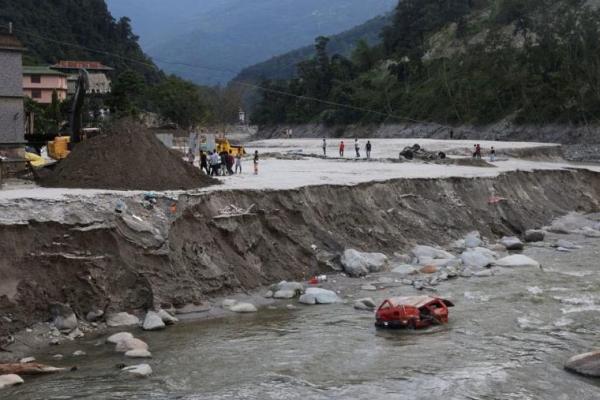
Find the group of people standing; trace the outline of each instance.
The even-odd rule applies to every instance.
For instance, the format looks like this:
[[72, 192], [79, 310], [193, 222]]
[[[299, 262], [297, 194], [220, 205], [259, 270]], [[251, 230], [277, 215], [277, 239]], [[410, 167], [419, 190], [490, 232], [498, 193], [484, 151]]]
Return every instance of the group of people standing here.
[[[360, 143], [356, 137], [354, 143], [354, 147], [356, 155], [356, 159], [361, 157], [360, 151], [361, 149]], [[367, 141], [366, 146], [365, 144], [366, 158], [369, 159], [371, 158], [372, 145], [370, 141]], [[345, 154], [345, 144], [343, 140], [339, 143], [339, 155], [341, 158], [345, 157], [344, 152]], [[327, 141], [324, 137], [322, 143], [323, 154], [326, 158], [327, 154]]]
[[[202, 149], [200, 152], [200, 169], [210, 176], [225, 176], [229, 175], [242, 174], [242, 152], [239, 152], [234, 156], [232, 151], [223, 151], [219, 153], [216, 150], [206, 153]], [[254, 166], [254, 173], [258, 174], [259, 155], [257, 150], [255, 152], [253, 160]], [[188, 161], [192, 164], [194, 164], [195, 158], [194, 153], [190, 152], [188, 154]]]
[[[481, 159], [482, 157], [482, 149], [480, 144], [475, 144], [474, 147], [473, 158], [476, 158]], [[492, 162], [496, 161], [496, 151], [494, 147], [492, 146], [490, 150], [490, 161]]]

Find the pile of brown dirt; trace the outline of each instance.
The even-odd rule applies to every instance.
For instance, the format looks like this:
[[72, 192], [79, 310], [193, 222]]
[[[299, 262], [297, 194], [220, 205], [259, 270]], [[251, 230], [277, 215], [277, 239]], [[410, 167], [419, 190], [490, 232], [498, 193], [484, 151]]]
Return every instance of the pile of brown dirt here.
[[67, 158], [59, 163], [53, 172], [41, 178], [41, 185], [48, 187], [126, 190], [184, 190], [200, 188], [219, 183], [219, 181], [208, 176], [184, 161], [181, 154], [166, 147], [151, 133], [136, 126], [123, 126], [118, 132], [103, 134], [78, 144]]

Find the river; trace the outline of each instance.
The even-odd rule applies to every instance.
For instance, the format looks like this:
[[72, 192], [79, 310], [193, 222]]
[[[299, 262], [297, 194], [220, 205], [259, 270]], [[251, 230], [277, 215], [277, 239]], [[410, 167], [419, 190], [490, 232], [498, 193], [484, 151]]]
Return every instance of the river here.
[[[57, 365], [79, 365], [78, 371], [28, 380], [27, 384], [2, 392], [2, 399], [15, 400], [125, 399], [130, 400], [165, 399], [191, 400], [202, 399], [437, 399], [502, 400], [525, 399], [600, 399], [600, 381], [579, 377], [563, 370], [564, 361], [573, 355], [597, 347], [600, 330], [600, 240], [570, 235], [565, 237], [585, 247], [570, 253], [560, 253], [550, 247], [528, 247], [525, 253], [542, 263], [543, 270], [502, 270], [494, 277], [451, 280], [438, 285], [438, 293], [456, 302], [448, 325], [418, 332], [377, 331], [372, 313], [353, 310], [352, 303], [326, 306], [302, 306], [290, 311], [281, 302], [276, 309], [264, 309], [255, 315], [237, 315], [214, 320], [185, 322], [158, 333], [134, 332], [148, 343], [155, 358], [149, 361], [155, 373], [148, 379], [132, 379], [121, 374], [115, 365], [125, 361], [99, 338], [86, 338], [79, 342], [52, 348], [37, 356], [38, 360]], [[364, 280], [340, 281], [344, 297], [373, 296], [377, 301], [392, 295], [411, 295], [415, 289], [403, 286], [373, 293], [358, 292]], [[88, 356], [75, 359], [68, 356], [58, 363], [49, 356], [56, 353], [69, 354], [78, 349], [86, 350]]]

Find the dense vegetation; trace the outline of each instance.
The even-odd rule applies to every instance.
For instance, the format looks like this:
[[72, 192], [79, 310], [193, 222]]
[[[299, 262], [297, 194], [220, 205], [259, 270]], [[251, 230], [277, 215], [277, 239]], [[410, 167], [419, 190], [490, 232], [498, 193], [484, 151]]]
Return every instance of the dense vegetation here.
[[[144, 53], [138, 43], [138, 37], [133, 35], [129, 18], [114, 19], [108, 10], [104, 0], [59, 0], [47, 1], [25, 0], [0, 0], [0, 24], [5, 25], [13, 21], [16, 35], [27, 48], [23, 63], [32, 65], [56, 63], [60, 60], [97, 60], [115, 69], [110, 74], [113, 89], [110, 95], [102, 96], [96, 95], [87, 99], [84, 116], [87, 123], [96, 127], [100, 122], [98, 109], [109, 107], [114, 117], [140, 117], [146, 112], [153, 112], [167, 122], [173, 122], [184, 128], [190, 127], [200, 123], [211, 123], [236, 120], [239, 104], [235, 97], [228, 102], [237, 104], [225, 109], [215, 110], [215, 105], [222, 101], [224, 95], [234, 95], [229, 91], [198, 86], [174, 76], [166, 76]], [[63, 128], [68, 119], [69, 107], [68, 101], [61, 104], [56, 97], [52, 104], [46, 107], [31, 101], [26, 101], [26, 109], [36, 114], [36, 134], [55, 134]]]
[[[253, 115], [254, 121], [262, 124], [320, 122], [334, 124], [412, 121], [433, 121], [452, 124], [483, 124], [510, 118], [519, 123], [543, 123], [556, 122], [583, 123], [598, 122], [600, 107], [600, 12], [588, 6], [585, 0], [403, 0], [398, 4], [392, 24], [382, 31], [383, 43], [375, 47], [362, 42], [349, 58], [339, 55], [329, 56], [326, 50], [329, 41], [325, 38], [318, 38], [315, 45], [316, 57], [298, 64], [298, 78], [286, 81], [266, 81], [262, 84], [268, 88]], [[360, 111], [355, 108], [364, 108], [378, 112]], [[353, 108], [339, 107], [331, 103], [342, 104]], [[324, 102], [317, 102], [306, 98], [318, 98]], [[281, 91], [295, 95], [282, 95]]]
[[[240, 73], [234, 80], [256, 82], [266, 78], [271, 79], [290, 79], [297, 76], [297, 65], [301, 62], [315, 56], [315, 50], [314, 46], [310, 45], [272, 58], [268, 60], [244, 69]], [[381, 40], [380, 34], [384, 27], [391, 23], [393, 14], [390, 13], [385, 15], [374, 18], [352, 29], [330, 37], [330, 41], [327, 49], [329, 54], [338, 54], [349, 57], [359, 41], [363, 41], [371, 46], [379, 44]]]
[[[104, 0], [57, 0], [49, 1], [27, 0], [0, 0], [0, 24], [14, 23], [16, 36], [29, 48], [24, 61], [28, 64], [54, 63], [60, 60], [98, 60], [119, 70], [130, 68], [142, 74], [148, 82], [156, 82], [160, 79], [161, 73], [143, 52], [137, 42], [138, 38], [132, 32], [129, 19], [124, 17], [117, 21], [110, 15]], [[78, 46], [66, 45], [60, 42], [74, 44]], [[115, 57], [106, 53], [116, 54], [121, 57]], [[129, 59], [138, 60], [139, 62], [130, 61]], [[97, 50], [102, 52], [90, 51]]]

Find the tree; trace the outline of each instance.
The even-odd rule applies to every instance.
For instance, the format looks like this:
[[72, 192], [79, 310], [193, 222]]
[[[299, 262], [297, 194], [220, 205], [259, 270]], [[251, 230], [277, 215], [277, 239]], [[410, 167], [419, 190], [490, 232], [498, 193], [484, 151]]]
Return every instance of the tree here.
[[154, 110], [159, 113], [162, 117], [171, 121], [188, 130], [204, 120], [207, 116], [207, 108], [201, 100], [199, 91], [197, 86], [192, 83], [172, 75], [151, 89], [150, 97]]
[[131, 69], [127, 69], [119, 75], [112, 85], [112, 91], [108, 103], [113, 113], [119, 118], [126, 117], [135, 117], [139, 115], [140, 110], [140, 106], [144, 100], [142, 98], [146, 91], [146, 85], [143, 76]]

